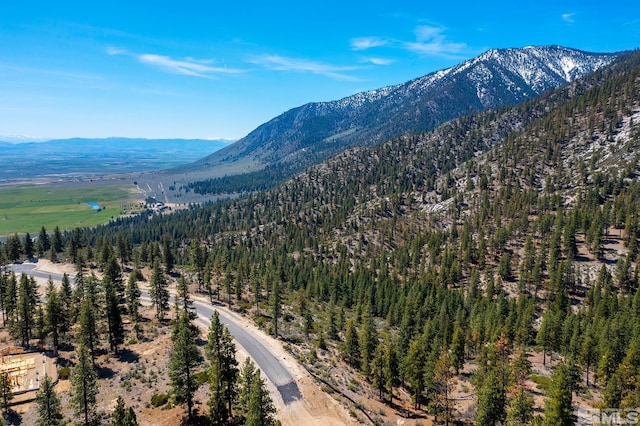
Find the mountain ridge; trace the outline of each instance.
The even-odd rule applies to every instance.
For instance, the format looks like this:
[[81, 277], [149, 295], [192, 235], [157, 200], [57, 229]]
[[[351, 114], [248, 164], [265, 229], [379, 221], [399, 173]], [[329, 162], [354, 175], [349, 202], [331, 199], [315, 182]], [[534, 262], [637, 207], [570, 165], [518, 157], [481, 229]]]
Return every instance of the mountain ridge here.
[[210, 170], [236, 163], [240, 165], [243, 173], [256, 171], [275, 164], [287, 165], [294, 173], [352, 146], [370, 146], [404, 133], [427, 131], [447, 120], [481, 110], [515, 104], [550, 89], [559, 87], [578, 77], [594, 71], [609, 63], [622, 53], [593, 53], [557, 46], [529, 46], [522, 48], [492, 49], [479, 56], [452, 67], [434, 72], [407, 82], [355, 94], [335, 101], [309, 103], [292, 109], [263, 124], [235, 143], [192, 164], [178, 169], [183, 171]]

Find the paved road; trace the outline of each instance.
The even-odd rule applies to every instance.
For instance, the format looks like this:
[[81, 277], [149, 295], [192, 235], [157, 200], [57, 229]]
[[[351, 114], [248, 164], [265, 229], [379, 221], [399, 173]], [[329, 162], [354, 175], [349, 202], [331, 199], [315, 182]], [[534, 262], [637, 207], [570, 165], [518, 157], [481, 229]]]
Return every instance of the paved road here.
[[[303, 398], [296, 383], [290, 373], [268, 349], [255, 337], [249, 331], [218, 310], [220, 321], [227, 327], [239, 345], [243, 347], [254, 361], [266, 375], [271, 382], [276, 386], [285, 404], [288, 404], [294, 401]], [[213, 314], [215, 307], [205, 302], [195, 301], [194, 304], [200, 319], [207, 327], [210, 323], [209, 320]]]
[[[220, 320], [229, 330], [237, 342], [249, 355], [265, 374], [269, 380], [276, 386], [285, 404], [289, 403], [302, 398], [300, 391], [291, 374], [269, 350], [255, 337], [247, 330], [222, 312], [218, 310]], [[54, 281], [61, 282], [62, 275], [33, 270], [37, 265], [29, 262], [10, 266], [17, 274], [26, 273], [35, 277], [47, 279], [51, 277]], [[194, 304], [201, 323], [208, 327], [216, 306], [195, 299]], [[150, 300], [147, 292], [142, 292], [142, 299]]]
[[[25, 273], [29, 275], [33, 276], [37, 278], [49, 279], [50, 276], [54, 281], [58, 282], [62, 281], [62, 275], [58, 274], [43, 272], [34, 270], [37, 265], [38, 264], [25, 262], [25, 263], [9, 265], [9, 269], [14, 271], [18, 275]], [[69, 278], [73, 281], [73, 277]]]

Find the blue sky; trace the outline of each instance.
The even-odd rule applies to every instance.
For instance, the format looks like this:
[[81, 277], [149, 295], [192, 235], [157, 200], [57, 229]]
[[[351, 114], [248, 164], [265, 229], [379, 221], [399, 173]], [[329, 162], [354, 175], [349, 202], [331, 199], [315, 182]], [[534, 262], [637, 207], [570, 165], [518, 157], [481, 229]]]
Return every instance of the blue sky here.
[[620, 51], [640, 47], [640, 1], [540, 1], [522, 6], [510, 1], [478, 2], [465, 1], [433, 2], [415, 0], [377, 1], [219, 1], [52, 1], [6, 0], [0, 10], [0, 135], [48, 138], [120, 136], [158, 138], [240, 138], [263, 123], [289, 109], [311, 101], [330, 101], [362, 91], [395, 84], [453, 65], [491, 48], [555, 44], [596, 52]]

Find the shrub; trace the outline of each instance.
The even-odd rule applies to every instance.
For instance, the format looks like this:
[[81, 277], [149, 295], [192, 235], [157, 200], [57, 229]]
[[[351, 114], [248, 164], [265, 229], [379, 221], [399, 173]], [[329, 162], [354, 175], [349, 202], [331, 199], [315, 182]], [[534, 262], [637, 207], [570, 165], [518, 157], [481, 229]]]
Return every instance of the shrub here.
[[202, 371], [197, 373], [196, 372], [195, 378], [196, 376], [196, 385], [199, 387], [205, 383], [208, 382], [209, 378], [208, 372], [206, 371]]
[[63, 367], [58, 369], [58, 378], [61, 380], [68, 380], [70, 376], [70, 367]]
[[535, 375], [531, 375], [531, 380], [536, 384], [538, 388], [546, 392], [549, 387], [551, 381], [549, 377], [533, 374]]
[[154, 393], [151, 398], [151, 405], [154, 407], [158, 407], [164, 405], [168, 402], [169, 398], [169, 394], [158, 394], [154, 392]]

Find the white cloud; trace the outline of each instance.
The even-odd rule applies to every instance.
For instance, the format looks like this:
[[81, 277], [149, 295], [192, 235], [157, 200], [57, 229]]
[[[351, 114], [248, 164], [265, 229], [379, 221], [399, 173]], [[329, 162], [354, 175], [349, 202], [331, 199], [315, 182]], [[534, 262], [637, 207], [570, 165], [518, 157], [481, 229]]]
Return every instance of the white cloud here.
[[566, 13], [561, 15], [562, 19], [566, 22], [570, 23], [574, 23], [575, 22], [573, 17], [575, 16], [575, 13]]
[[214, 67], [206, 64], [209, 62], [196, 61], [190, 58], [179, 60], [173, 59], [167, 56], [152, 54], [142, 54], [136, 56], [139, 61], [145, 64], [151, 65], [171, 73], [202, 77], [210, 77], [215, 74], [237, 74], [242, 72], [241, 70], [223, 67]]
[[446, 29], [442, 27], [430, 26], [423, 25], [417, 27], [414, 31], [416, 38], [416, 42], [405, 42], [404, 46], [406, 49], [422, 55], [443, 56], [449, 56], [458, 54], [467, 49], [468, 47], [465, 43], [457, 42], [450, 42], [444, 34]]
[[372, 57], [374, 58], [367, 58], [362, 61], [376, 65], [390, 65], [392, 64], [396, 61], [392, 59], [382, 58], [378, 58]]
[[[459, 54], [469, 50], [469, 46], [465, 43], [461, 42], [452, 42], [445, 34], [446, 28], [438, 26], [426, 25], [419, 25], [414, 29], [415, 41], [405, 41], [396, 39], [381, 37], [365, 37], [355, 38], [350, 41], [352, 50], [364, 50], [381, 46], [387, 46], [393, 48], [399, 48], [413, 52], [421, 55], [451, 57], [457, 57]], [[372, 58], [366, 61], [380, 65], [389, 65], [392, 61], [379, 58]]]
[[110, 46], [108, 47], [107, 48], [107, 54], [112, 55], [110, 56], [119, 55], [123, 55], [128, 54], [127, 50]]
[[304, 59], [285, 57], [277, 55], [263, 55], [251, 60], [252, 63], [263, 66], [268, 69], [279, 71], [287, 71], [306, 72], [330, 77], [339, 80], [345, 80], [356, 81], [356, 78], [344, 73], [350, 71], [358, 69], [358, 67], [348, 66], [337, 66]]
[[351, 49], [354, 50], [364, 50], [368, 49], [387, 45], [390, 41], [377, 37], [358, 37], [360, 38], [355, 38], [350, 41]]
[[181, 60], [172, 58], [168, 56], [147, 53], [141, 54], [131, 53], [126, 50], [112, 47], [108, 47], [106, 52], [110, 55], [126, 55], [134, 57], [140, 62], [154, 67], [170, 73], [207, 78], [211, 78], [218, 74], [238, 74], [245, 71], [233, 68], [221, 67], [216, 67], [211, 65], [215, 61], [208, 59], [196, 59], [191, 57], [187, 57]]

